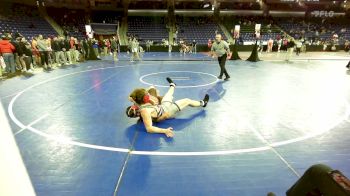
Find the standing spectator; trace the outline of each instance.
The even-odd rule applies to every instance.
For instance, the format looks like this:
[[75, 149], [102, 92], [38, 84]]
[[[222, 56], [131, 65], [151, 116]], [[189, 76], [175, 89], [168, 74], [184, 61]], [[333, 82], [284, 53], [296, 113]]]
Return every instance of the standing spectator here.
[[297, 40], [296, 43], [296, 55], [300, 56], [299, 55], [301, 51], [302, 45], [302, 44], [301, 40]]
[[37, 45], [37, 38], [33, 37], [32, 40], [32, 44], [31, 42], [32, 47], [32, 51], [34, 59], [34, 66], [41, 65], [41, 60], [39, 51]]
[[97, 58], [100, 58], [99, 53], [99, 48], [98, 41], [97, 40], [93, 38], [92, 40], [92, 44], [93, 50]]
[[25, 61], [25, 46], [26, 48], [25, 43], [25, 42], [24, 40], [23, 42], [21, 37], [16, 38], [19, 39], [19, 42], [17, 42], [17, 46], [16, 50], [18, 55], [18, 60], [20, 64], [20, 67], [18, 67], [18, 70], [22, 70], [20, 71], [25, 72], [27, 71], [27, 67]]
[[134, 38], [131, 43], [131, 47], [132, 55], [130, 59], [131, 62], [134, 62], [134, 58], [138, 59], [136, 60], [141, 60], [139, 56], [139, 44], [136, 38]]
[[281, 48], [282, 42], [282, 38], [281, 40], [280, 35], [278, 35], [277, 38], [277, 48], [278, 46], [277, 50], [279, 53]]
[[208, 39], [208, 43], [207, 43], [209, 51], [210, 49], [211, 51], [212, 43], [211, 39]]
[[193, 40], [192, 45], [192, 51], [195, 55], [197, 51], [196, 45], [197, 46], [196, 40]]
[[106, 41], [102, 39], [103, 40], [100, 40], [101, 49], [102, 51], [100, 52], [104, 55], [102, 56], [106, 56], [108, 51], [107, 45]]
[[105, 39], [105, 43], [106, 43], [107, 50], [106, 54], [111, 54], [111, 44], [109, 40], [110, 39]]
[[48, 41], [44, 39], [42, 35], [39, 35], [38, 38], [37, 44], [40, 55], [42, 60], [42, 64], [41, 64], [45, 70], [51, 70], [51, 67], [49, 63], [49, 50], [47, 42]]
[[132, 38], [129, 38], [128, 41], [127, 50], [127, 54], [130, 54], [128, 53], [133, 51], [131, 51], [132, 47], [132, 42], [133, 42]]
[[86, 39], [83, 39], [81, 42], [82, 47], [83, 51], [82, 49], [84, 56], [85, 57], [83, 58], [88, 59], [89, 53], [89, 48], [88, 43]]
[[268, 41], [267, 46], [267, 50], [266, 51], [267, 53], [272, 52], [273, 43], [273, 39], [271, 37]]
[[14, 55], [15, 47], [9, 42], [9, 38], [4, 36], [1, 36], [2, 40], [0, 40], [0, 53], [2, 54], [4, 61], [6, 65], [6, 72], [9, 73], [9, 77], [10, 76], [14, 75], [16, 70], [15, 66], [15, 62]]
[[146, 51], [149, 52], [150, 52], [151, 42], [152, 41], [148, 40], [146, 42]]
[[326, 51], [328, 46], [326, 41], [323, 41], [323, 51]]
[[74, 38], [74, 52], [75, 62], [80, 62], [80, 54], [81, 54], [80, 52], [81, 48], [80, 44], [77, 39], [78, 38]]
[[225, 81], [229, 80], [230, 77], [225, 67], [226, 60], [227, 56], [230, 52], [229, 46], [227, 42], [223, 40], [221, 34], [217, 34], [215, 37], [216, 41], [213, 44], [211, 48], [212, 53], [212, 57], [217, 56], [220, 67], [220, 74], [218, 77], [218, 79], [222, 79], [223, 74], [225, 74]]
[[23, 37], [21, 40], [20, 44], [19, 42], [20, 47], [23, 52], [22, 56], [24, 63], [23, 71], [28, 71], [32, 72], [34, 71], [32, 58], [33, 54], [31, 48], [31, 44]]
[[50, 65], [53, 65], [51, 64], [55, 63], [55, 61], [54, 54], [52, 50], [52, 44], [51, 46], [52, 40], [49, 36], [46, 40], [46, 41], [48, 48], [48, 60]]
[[70, 37], [69, 43], [70, 45], [69, 52], [71, 57], [71, 61], [72, 63], [76, 63], [77, 61], [76, 62], [77, 57], [76, 56], [75, 41], [74, 37]]
[[19, 57], [18, 51], [17, 51], [19, 47], [19, 42], [21, 38], [19, 37], [13, 38], [11, 34], [9, 34], [10, 43], [15, 47], [14, 56], [16, 67], [17, 70], [21, 70], [22, 68], [22, 67]]
[[295, 43], [294, 38], [290, 38], [288, 41], [287, 48], [286, 61], [289, 62], [291, 57], [292, 56], [295, 45]]
[[98, 59], [97, 54], [96, 52], [94, 47], [93, 49], [94, 39], [92, 38], [88, 38], [87, 42], [89, 49], [89, 55], [87, 59], [90, 60], [99, 60], [99, 57]]
[[120, 55], [120, 42], [119, 33], [116, 38], [117, 47], [117, 51]]
[[69, 40], [64, 38], [65, 37], [60, 38], [62, 39], [63, 51], [65, 55], [65, 57], [68, 61], [69, 64], [72, 64], [72, 58], [71, 54], [69, 50], [70, 50], [70, 42]]
[[114, 35], [111, 40], [111, 50], [113, 54], [113, 59], [116, 61], [118, 61], [118, 47], [117, 45], [116, 38]]
[[52, 49], [54, 53], [55, 57], [55, 60], [59, 67], [60, 66], [66, 64], [67, 64], [67, 59], [66, 59], [64, 54], [62, 50], [62, 45], [60, 44], [60, 40], [56, 37], [54, 37], [52, 43]]

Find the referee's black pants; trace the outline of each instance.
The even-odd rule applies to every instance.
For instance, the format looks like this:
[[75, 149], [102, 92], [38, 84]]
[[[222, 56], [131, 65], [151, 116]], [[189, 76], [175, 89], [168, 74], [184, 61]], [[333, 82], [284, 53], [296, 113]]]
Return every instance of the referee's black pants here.
[[220, 68], [220, 74], [219, 76], [221, 79], [224, 73], [226, 78], [230, 78], [230, 77], [225, 67], [226, 59], [227, 59], [227, 55], [226, 53], [220, 57], [218, 57], [218, 60]]

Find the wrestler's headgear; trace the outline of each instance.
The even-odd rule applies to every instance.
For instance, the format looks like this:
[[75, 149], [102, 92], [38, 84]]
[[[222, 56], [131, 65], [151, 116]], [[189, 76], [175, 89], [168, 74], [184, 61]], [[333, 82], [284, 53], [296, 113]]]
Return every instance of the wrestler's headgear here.
[[139, 107], [135, 105], [127, 107], [126, 111], [126, 115], [131, 118], [135, 118], [139, 117]]
[[147, 94], [143, 96], [143, 102], [145, 103], [149, 103], [150, 101], [150, 96], [147, 92]]

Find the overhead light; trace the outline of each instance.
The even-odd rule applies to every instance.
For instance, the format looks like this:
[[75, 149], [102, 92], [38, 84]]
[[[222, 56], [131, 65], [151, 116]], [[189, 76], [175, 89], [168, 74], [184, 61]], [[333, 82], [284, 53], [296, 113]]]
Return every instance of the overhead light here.
[[203, 5], [203, 8], [208, 8], [210, 5], [210, 3], [207, 3]]

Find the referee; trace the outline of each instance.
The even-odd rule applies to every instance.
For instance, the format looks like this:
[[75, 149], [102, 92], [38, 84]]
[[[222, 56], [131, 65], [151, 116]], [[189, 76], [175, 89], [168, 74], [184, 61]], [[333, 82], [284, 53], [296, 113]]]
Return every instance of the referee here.
[[216, 40], [213, 44], [211, 50], [211, 55], [214, 59], [214, 56], [217, 56], [220, 67], [220, 74], [218, 77], [218, 79], [222, 79], [223, 74], [225, 74], [225, 81], [229, 80], [230, 77], [226, 70], [225, 65], [227, 57], [227, 53], [228, 55], [230, 52], [229, 46], [227, 42], [223, 40], [221, 34], [216, 34], [215, 38]]

